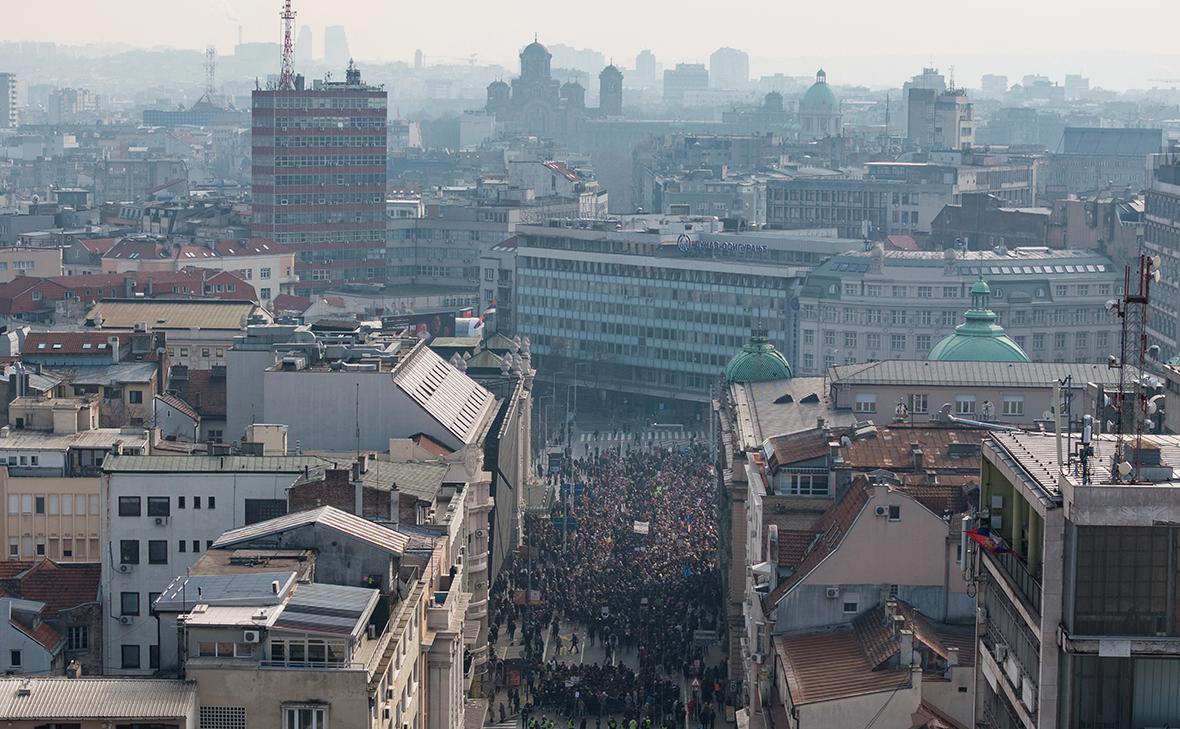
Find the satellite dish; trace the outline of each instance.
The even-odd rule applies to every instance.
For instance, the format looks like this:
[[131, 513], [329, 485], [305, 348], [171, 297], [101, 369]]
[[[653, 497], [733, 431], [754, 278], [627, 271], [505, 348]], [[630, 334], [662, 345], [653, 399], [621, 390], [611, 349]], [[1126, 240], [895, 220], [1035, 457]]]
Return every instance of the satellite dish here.
[[1117, 469], [1118, 473], [1121, 477], [1125, 477], [1131, 473], [1132, 469], [1131, 464], [1126, 461], [1122, 461], [1117, 464]]
[[1047, 410], [1042, 413], [1042, 419], [1045, 420], [1050, 420], [1052, 419], [1052, 415], [1051, 411]]

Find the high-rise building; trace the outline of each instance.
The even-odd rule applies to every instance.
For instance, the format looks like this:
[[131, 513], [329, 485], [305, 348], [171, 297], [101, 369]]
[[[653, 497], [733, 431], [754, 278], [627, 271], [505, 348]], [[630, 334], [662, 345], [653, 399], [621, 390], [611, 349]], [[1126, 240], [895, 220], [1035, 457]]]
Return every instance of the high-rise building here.
[[0, 128], [15, 128], [18, 124], [17, 99], [17, 77], [15, 73], [0, 73]]
[[414, 68], [419, 70], [423, 68], [425, 64], [425, 55], [421, 49], [416, 49], [414, 55]]
[[298, 293], [306, 295], [340, 282], [385, 283], [384, 232], [387, 150], [387, 91], [362, 83], [360, 71], [350, 64], [344, 82], [318, 81], [308, 90], [299, 78], [294, 89], [265, 89], [252, 92], [252, 132], [253, 207], [255, 234], [292, 246], [297, 252]]
[[351, 55], [344, 26], [329, 26], [325, 28], [324, 35], [323, 61], [329, 68], [340, 68], [346, 66], [351, 59]]
[[305, 67], [314, 60], [314, 38], [311, 28], [306, 25], [302, 25], [299, 31], [295, 47], [295, 60], [297, 67]]
[[963, 89], [952, 89], [941, 92], [934, 88], [914, 88], [907, 90], [907, 137], [914, 144], [926, 151], [957, 150], [974, 143], [974, 121], [973, 106]]
[[623, 101], [623, 74], [612, 64], [604, 68], [599, 75], [600, 84], [599, 97], [599, 108], [602, 115], [609, 116], [621, 116]]
[[642, 85], [652, 85], [656, 84], [659, 78], [659, 66], [655, 55], [650, 50], [646, 49], [636, 55], [635, 66], [635, 78]]
[[694, 91], [707, 90], [709, 86], [709, 70], [702, 64], [694, 64], [678, 63], [675, 68], [664, 71], [664, 85], [663, 94], [665, 103], [683, 103], [686, 92]]
[[723, 46], [711, 54], [709, 61], [710, 78], [711, 84], [714, 88], [731, 90], [745, 88], [749, 81], [749, 55], [743, 51]]
[[984, 74], [981, 78], [981, 93], [984, 98], [1002, 98], [1008, 89], [1008, 79], [1006, 75], [994, 74]]
[[1145, 197], [1144, 247], [1149, 255], [1161, 257], [1161, 279], [1152, 285], [1150, 295], [1151, 314], [1147, 319], [1147, 331], [1152, 343], [1160, 347], [1162, 360], [1173, 360], [1180, 352], [1177, 330], [1177, 317], [1180, 310], [1180, 282], [1177, 278], [1177, 272], [1180, 268], [1180, 160], [1170, 155], [1156, 156], [1154, 175]]

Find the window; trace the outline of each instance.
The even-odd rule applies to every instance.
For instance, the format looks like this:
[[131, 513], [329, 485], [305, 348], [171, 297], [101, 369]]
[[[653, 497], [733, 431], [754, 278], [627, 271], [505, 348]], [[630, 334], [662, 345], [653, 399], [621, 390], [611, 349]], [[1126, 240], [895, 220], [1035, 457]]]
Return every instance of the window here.
[[252, 524], [285, 515], [287, 512], [285, 499], [245, 499], [244, 512], [245, 524]]
[[120, 615], [129, 616], [136, 616], [140, 615], [140, 597], [138, 592], [120, 592]]
[[850, 598], [846, 598], [843, 603], [843, 614], [857, 614], [859, 610], [858, 598], [854, 597]]
[[193, 509], [201, 509], [201, 496], [193, 496]]
[[46, 546], [44, 537], [37, 537], [36, 539], [35, 554], [39, 556], [44, 556], [46, 552]]
[[872, 394], [857, 394], [854, 409], [858, 413], [876, 413], [876, 395]]
[[139, 540], [120, 540], [120, 564], [139, 564]]
[[844, 345], [846, 348], [853, 349], [857, 347], [857, 334], [854, 332], [845, 332], [844, 337]]
[[182, 539], [183, 540], [178, 540], [178, 553], [185, 553], [187, 550], [187, 541]]
[[835, 346], [835, 332], [829, 330], [824, 332], [824, 346], [829, 348]]
[[118, 511], [120, 517], [137, 517], [141, 515], [141, 498], [137, 496], [120, 496], [118, 499]]
[[942, 294], [943, 298], [958, 298], [958, 288], [954, 287], [947, 286], [942, 288]]
[[880, 334], [874, 333], [867, 333], [867, 345], [869, 350], [874, 351], [881, 349], [881, 339]]
[[10, 667], [20, 667], [22, 664], [22, 655], [20, 650], [10, 650]]
[[206, 358], [210, 357], [211, 353], [211, 352], [210, 348], [202, 348], [201, 353], [202, 358]]
[[827, 496], [829, 493], [828, 478], [827, 474], [785, 473], [782, 477], [786, 483], [786, 492], [791, 495], [808, 496]]
[[[37, 514], [45, 514], [46, 510], [46, 501], [44, 496], [36, 496], [35, 501], [34, 512]], [[32, 465], [36, 465], [35, 463]]]
[[916, 347], [919, 354], [927, 353], [931, 348], [931, 336], [927, 334], [916, 335]]
[[969, 415], [975, 413], [976, 403], [976, 396], [964, 395], [955, 397], [955, 413], [961, 415]]
[[1006, 416], [1022, 416], [1024, 413], [1024, 398], [1021, 396], [1003, 396], [1002, 414]]
[[183, 357], [188, 357], [189, 355], [189, 348], [185, 347], [181, 347], [180, 350], [180, 356]]
[[263, 300], [269, 300], [271, 297], [271, 289], [268, 287], [261, 287], [260, 290], [260, 298]]
[[159, 645], [149, 645], [149, 668], [155, 669], [159, 668]]
[[261, 267], [260, 270], [260, 279], [271, 279], [271, 267]]
[[909, 409], [912, 414], [924, 414], [928, 412], [928, 396], [925, 394], [911, 394], [909, 397]]
[[208, 496], [207, 499], [207, 509], [216, 509], [216, 496]]
[[165, 517], [170, 515], [170, 497], [147, 497], [147, 516], [163, 516]]
[[1059, 332], [1054, 335], [1054, 343], [1055, 349], [1060, 350], [1066, 349], [1067, 337], [1066, 333]]
[[138, 644], [123, 644], [121, 647], [121, 667], [124, 669], [138, 669], [141, 667], [140, 660], [140, 649]]
[[806, 345], [813, 345], [815, 337], [814, 336], [815, 333], [814, 330], [808, 329], [803, 329], [803, 343]]
[[80, 626], [71, 626], [67, 628], [67, 643], [66, 647], [67, 651], [84, 651], [89, 649], [89, 635], [88, 626], [82, 625]]
[[177, 496], [177, 505], [178, 509], [185, 509], [186, 496]]
[[131, 404], [142, 404], [143, 400], [143, 395], [142, 391], [138, 390], [128, 390], [128, 402]]
[[197, 553], [201, 551], [200, 548], [200, 540], [194, 539], [191, 542], [191, 550], [193, 553]]
[[168, 560], [167, 553], [167, 542], [164, 540], [148, 540], [148, 560], [149, 564], [167, 564]]
[[283, 709], [283, 729], [327, 729], [328, 707], [323, 705], [285, 705]]
[[901, 334], [894, 334], [890, 336], [891, 344], [891, 349], [894, 351], [904, 351], [906, 348], [906, 336]]
[[892, 522], [896, 522], [900, 521], [900, 517], [901, 509], [900, 505], [889, 505], [888, 508], [888, 520]]
[[932, 294], [932, 287], [928, 286], [918, 286], [917, 288], [918, 298], [931, 298]]

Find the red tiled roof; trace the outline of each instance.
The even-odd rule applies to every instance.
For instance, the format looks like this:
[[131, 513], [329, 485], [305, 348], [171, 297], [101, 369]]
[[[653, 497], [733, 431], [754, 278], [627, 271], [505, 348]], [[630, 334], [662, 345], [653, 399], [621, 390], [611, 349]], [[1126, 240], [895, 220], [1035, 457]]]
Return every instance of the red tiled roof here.
[[29, 332], [21, 351], [23, 356], [51, 354], [88, 355], [104, 356], [109, 359], [111, 351], [108, 345], [108, 338], [113, 337], [119, 339], [118, 335], [103, 331], [79, 332], [68, 332], [51, 331], [47, 332]]
[[19, 577], [21, 598], [46, 603], [46, 614], [54, 616], [61, 611], [97, 601], [101, 569], [101, 565], [97, 563], [56, 563], [50, 560], [43, 560]]
[[19, 631], [35, 641], [47, 650], [51, 650], [59, 644], [63, 640], [61, 634], [50, 625], [48, 623], [42, 622], [34, 629], [29, 628], [18, 621], [14, 619], [10, 621], [11, 625]]
[[199, 416], [189, 404], [179, 397], [171, 393], [164, 393], [166, 394], [156, 396], [165, 404], [194, 421], [199, 420]]
[[837, 549], [848, 531], [868, 502], [868, 494], [865, 488], [866, 480], [862, 477], [856, 477], [841, 499], [832, 505], [817, 522], [816, 532], [821, 534], [820, 538], [813, 544], [793, 574], [781, 582], [766, 598], [767, 608], [772, 608], [788, 592], [799, 583], [829, 555]]
[[830, 631], [780, 636], [774, 638], [775, 650], [781, 658], [791, 701], [795, 706], [900, 689], [910, 686], [911, 670], [898, 668], [875, 670], [866, 657], [853, 630], [846, 625]]
[[924, 474], [905, 474], [900, 477], [903, 482], [895, 487], [897, 491], [904, 493], [920, 503], [932, 512], [940, 516], [946, 513], [960, 514], [966, 511], [968, 507], [965, 489], [978, 485], [979, 479], [977, 475], [968, 476], [942, 475], [935, 477], [934, 483], [928, 483]]
[[273, 298], [272, 305], [272, 310], [276, 312], [283, 311], [304, 312], [311, 306], [312, 302], [309, 298], [284, 293], [280, 293]]
[[[970, 428], [921, 426], [917, 427], [878, 427], [876, 436], [855, 440], [849, 445], [841, 448], [841, 454], [846, 468], [862, 469], [914, 470], [914, 460], [911, 450], [912, 443], [917, 443], [923, 452], [922, 471], [941, 470], [979, 472], [978, 449], [983, 441], [991, 435], [991, 431]], [[960, 448], [969, 451], [974, 447], [974, 455], [950, 456], [952, 444], [960, 444]]]
[[828, 436], [823, 430], [814, 430], [804, 433], [776, 436], [769, 438], [769, 444], [771, 449], [770, 460], [767, 465], [773, 470], [790, 464], [822, 457], [828, 453]]
[[268, 239], [260, 238], [255, 238], [247, 240], [219, 240], [213, 245], [218, 255], [229, 257], [240, 256], [250, 256], [285, 253], [291, 251], [287, 246]]
[[110, 238], [86, 239], [78, 239], [79, 244], [91, 252], [101, 255], [105, 254], [112, 247], [119, 241], [119, 238], [112, 237]]
[[884, 607], [880, 604], [862, 613], [852, 621], [852, 629], [870, 666], [874, 668], [881, 666], [899, 652], [899, 644], [894, 632], [895, 628]]
[[778, 532], [779, 547], [777, 558], [779, 567], [796, 568], [805, 556], [816, 535], [815, 530], [793, 530], [780, 528]]
[[0, 561], [0, 579], [11, 578], [16, 576], [32, 567], [35, 563], [31, 561], [25, 561], [13, 560], [11, 561]]

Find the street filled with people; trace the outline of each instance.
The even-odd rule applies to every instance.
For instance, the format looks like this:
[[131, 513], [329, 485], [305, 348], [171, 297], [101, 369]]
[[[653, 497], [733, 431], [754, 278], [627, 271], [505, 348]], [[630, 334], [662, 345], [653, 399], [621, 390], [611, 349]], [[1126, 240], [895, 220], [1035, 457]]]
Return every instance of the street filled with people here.
[[500, 574], [492, 590], [491, 640], [504, 658], [496, 665], [508, 705], [499, 707], [499, 717], [519, 716], [521, 726], [545, 729], [560, 726], [654, 729], [661, 727], [709, 727], [724, 708], [727, 697], [724, 660], [716, 649], [720, 620], [720, 581], [717, 564], [717, 489], [707, 451], [702, 445], [620, 451], [614, 448], [563, 463], [553, 481], [550, 511], [525, 515], [525, 545]]

